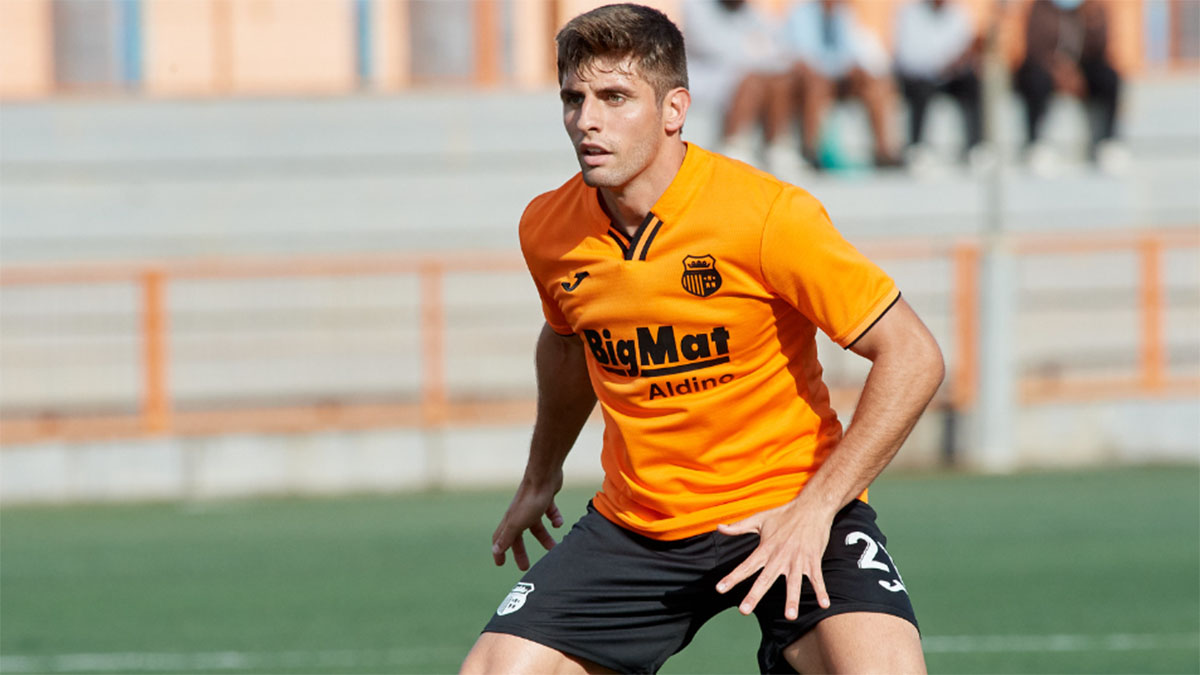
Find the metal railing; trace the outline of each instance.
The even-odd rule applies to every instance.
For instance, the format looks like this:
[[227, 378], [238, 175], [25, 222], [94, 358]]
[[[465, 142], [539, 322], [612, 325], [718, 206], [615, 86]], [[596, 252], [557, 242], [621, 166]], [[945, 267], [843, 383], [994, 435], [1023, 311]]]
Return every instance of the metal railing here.
[[[19, 444], [54, 439], [89, 439], [165, 435], [215, 434], [242, 431], [307, 431], [316, 429], [409, 426], [428, 428], [485, 421], [532, 419], [532, 395], [485, 399], [451, 395], [447, 382], [447, 305], [445, 283], [447, 274], [520, 274], [524, 267], [516, 256], [492, 253], [430, 255], [371, 255], [332, 257], [274, 258], [176, 262], [9, 265], [0, 271], [0, 291], [15, 287], [86, 287], [98, 284], [129, 284], [139, 289], [140, 403], [138, 410], [100, 416], [60, 409], [0, 413], [0, 444]], [[301, 279], [311, 278], [404, 277], [415, 279], [420, 372], [416, 400], [362, 402], [325, 400], [309, 404], [212, 406], [179, 410], [171, 386], [171, 330], [168, 308], [172, 285], [189, 280]], [[1135, 296], [1137, 327], [1135, 367], [1118, 374], [1022, 373], [1019, 379], [1022, 404], [1126, 397], [1200, 396], [1200, 368], [1171, 369], [1166, 325], [1169, 303], [1164, 259], [1168, 252], [1200, 247], [1200, 228], [1098, 235], [1014, 235], [1014, 249], [1021, 261], [1047, 256], [1130, 255], [1136, 260]], [[948, 324], [942, 339], [951, 371], [941, 394], [942, 404], [961, 412], [973, 408], [978, 387], [979, 335], [978, 291], [980, 243], [972, 238], [948, 240], [912, 239], [868, 242], [862, 250], [887, 268], [889, 261], [949, 263], [952, 274], [944, 283]], [[1200, 275], [1188, 273], [1177, 291], [1200, 298]], [[834, 382], [844, 395], [861, 383]], [[1186, 302], [1183, 311], [1200, 311], [1200, 303]]]

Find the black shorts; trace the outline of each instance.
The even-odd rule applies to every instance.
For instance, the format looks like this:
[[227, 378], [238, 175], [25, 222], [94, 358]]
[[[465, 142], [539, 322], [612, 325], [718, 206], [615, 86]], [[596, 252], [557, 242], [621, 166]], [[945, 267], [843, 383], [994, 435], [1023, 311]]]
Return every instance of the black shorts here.
[[[563, 539], [529, 571], [503, 601], [484, 631], [516, 635], [620, 672], [655, 673], [670, 656], [684, 648], [704, 623], [721, 611], [738, 605], [752, 586], [756, 574], [722, 596], [714, 586], [757, 547], [758, 534], [728, 536], [712, 532], [674, 541], [659, 541], [637, 534], [608, 521], [589, 504], [588, 510]], [[762, 632], [758, 660], [761, 673], [794, 673], [781, 652], [826, 617], [847, 612], [890, 613], [917, 624], [907, 592], [885, 548], [886, 539], [876, 526], [874, 509], [857, 499], [836, 514], [821, 568], [832, 607], [820, 609], [808, 578], [804, 580], [797, 621], [784, 619], [786, 584], [781, 576], [754, 610]]]

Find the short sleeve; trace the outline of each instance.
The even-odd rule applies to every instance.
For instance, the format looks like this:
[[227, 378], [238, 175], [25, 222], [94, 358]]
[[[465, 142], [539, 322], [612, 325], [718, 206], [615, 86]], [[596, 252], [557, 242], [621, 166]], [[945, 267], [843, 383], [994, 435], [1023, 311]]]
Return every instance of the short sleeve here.
[[862, 336], [899, 298], [900, 294], [894, 282], [885, 272], [846, 241], [834, 227], [821, 203], [802, 190], [788, 187], [782, 192], [769, 214], [763, 230], [761, 260], [763, 278], [770, 288], [804, 315], [841, 347], [847, 348]]
[[532, 201], [523, 214], [519, 228], [519, 236], [521, 251], [528, 269], [541, 300], [543, 314], [547, 322], [556, 333], [566, 336], [573, 335], [574, 332], [557, 302], [555, 301], [543, 280], [547, 275], [544, 262], [538, 254], [538, 246], [541, 239], [530, 231], [539, 223], [534, 206], [547, 196], [543, 195]]
[[573, 335], [574, 331], [569, 324], [560, 307], [548, 293], [546, 289], [534, 274], [534, 282], [541, 299], [543, 314], [547, 322], [555, 333], [565, 336]]

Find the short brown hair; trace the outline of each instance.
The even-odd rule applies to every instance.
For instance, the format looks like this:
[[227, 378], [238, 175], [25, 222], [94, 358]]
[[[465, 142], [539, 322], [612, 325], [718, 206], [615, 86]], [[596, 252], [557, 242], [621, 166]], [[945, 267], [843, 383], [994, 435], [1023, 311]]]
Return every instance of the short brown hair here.
[[566, 24], [556, 36], [558, 81], [560, 85], [568, 75], [588, 66], [598, 57], [631, 57], [639, 72], [652, 85], [660, 102], [671, 89], [688, 86], [687, 67], [683, 35], [675, 24], [662, 12], [646, 6], [626, 3], [603, 6], [575, 17]]

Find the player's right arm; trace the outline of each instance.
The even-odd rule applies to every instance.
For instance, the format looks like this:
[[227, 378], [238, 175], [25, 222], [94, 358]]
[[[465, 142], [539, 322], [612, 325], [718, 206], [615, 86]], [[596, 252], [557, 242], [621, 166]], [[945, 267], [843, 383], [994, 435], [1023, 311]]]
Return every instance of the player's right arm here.
[[583, 344], [576, 335], [565, 336], [554, 332], [547, 323], [539, 336], [536, 352], [536, 365], [538, 396], [537, 411], [529, 457], [523, 478], [512, 501], [493, 535], [492, 553], [496, 566], [504, 565], [506, 551], [511, 548], [518, 568], [526, 571], [530, 566], [523, 538], [526, 529], [548, 550], [556, 544], [542, 520], [546, 516], [554, 527], [560, 527], [564, 521], [553, 499], [563, 484], [562, 468], [564, 461], [596, 403], [596, 397], [589, 378]]

